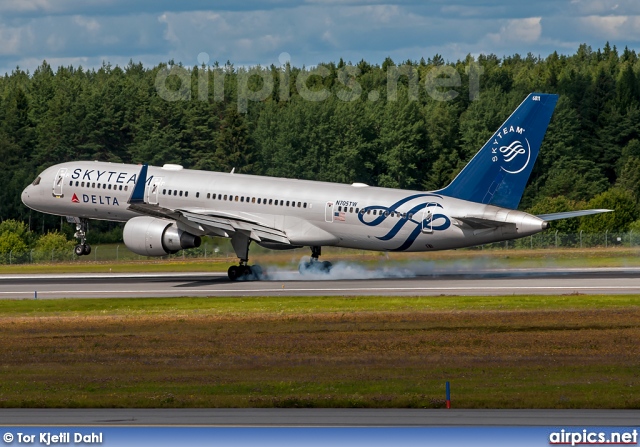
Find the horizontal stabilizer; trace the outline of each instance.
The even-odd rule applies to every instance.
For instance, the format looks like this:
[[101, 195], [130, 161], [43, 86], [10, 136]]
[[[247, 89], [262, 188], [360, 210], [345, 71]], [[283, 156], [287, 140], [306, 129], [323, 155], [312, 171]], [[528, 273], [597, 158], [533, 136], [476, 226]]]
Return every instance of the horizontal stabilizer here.
[[551, 221], [572, 218], [585, 216], [614, 211], [615, 210], [603, 209], [593, 209], [591, 210], [583, 210], [563, 212], [547, 214], [537, 215], [537, 217], [546, 221]]

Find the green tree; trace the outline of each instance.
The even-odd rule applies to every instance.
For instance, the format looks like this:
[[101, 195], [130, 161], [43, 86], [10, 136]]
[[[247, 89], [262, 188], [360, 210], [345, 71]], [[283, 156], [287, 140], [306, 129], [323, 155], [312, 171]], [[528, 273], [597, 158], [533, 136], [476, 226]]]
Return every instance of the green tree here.
[[559, 160], [549, 169], [546, 181], [540, 190], [541, 197], [553, 197], [562, 196], [575, 201], [587, 200], [604, 191], [608, 188], [609, 184], [608, 180], [603, 175], [594, 162], [587, 160], [575, 159], [564, 157]]
[[587, 216], [583, 218], [579, 229], [587, 233], [622, 232], [627, 231], [631, 223], [637, 219], [638, 215], [636, 207], [635, 199], [630, 192], [619, 188], [612, 188], [607, 191], [602, 193], [590, 200], [587, 204], [587, 209], [609, 209], [614, 211], [591, 216]]
[[67, 240], [65, 235], [57, 231], [53, 231], [40, 236], [37, 240], [34, 247], [34, 258], [37, 260], [62, 260], [71, 258], [73, 253], [74, 242]]
[[[549, 214], [576, 210], [581, 209], [585, 209], [585, 203], [571, 200], [563, 196], [557, 196], [555, 197], [541, 197], [532, 207], [527, 210], [528, 213], [535, 215]], [[580, 220], [575, 218], [573, 219], [563, 219], [550, 222], [550, 229], [554, 231], [556, 230], [562, 233], [569, 234], [579, 232]]]
[[237, 112], [236, 108], [232, 107], [226, 110], [226, 114], [220, 125], [220, 129], [216, 137], [216, 148], [215, 157], [217, 166], [222, 170], [227, 172], [235, 168], [236, 172], [243, 173], [253, 173], [256, 168], [256, 158], [253, 144], [248, 125], [242, 115]]

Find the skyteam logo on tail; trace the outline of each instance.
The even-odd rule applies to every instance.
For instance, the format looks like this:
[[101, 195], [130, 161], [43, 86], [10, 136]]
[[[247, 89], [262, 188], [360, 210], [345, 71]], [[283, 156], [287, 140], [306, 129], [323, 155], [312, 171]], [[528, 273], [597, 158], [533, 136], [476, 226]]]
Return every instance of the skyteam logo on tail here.
[[[507, 173], [512, 174], [517, 174], [523, 171], [528, 165], [531, 159], [531, 148], [527, 138], [522, 138], [511, 141], [511, 138], [524, 134], [525, 129], [518, 126], [511, 126], [502, 129], [496, 134], [491, 151], [493, 163], [500, 161], [501, 169]], [[519, 135], [510, 135], [515, 133]]]

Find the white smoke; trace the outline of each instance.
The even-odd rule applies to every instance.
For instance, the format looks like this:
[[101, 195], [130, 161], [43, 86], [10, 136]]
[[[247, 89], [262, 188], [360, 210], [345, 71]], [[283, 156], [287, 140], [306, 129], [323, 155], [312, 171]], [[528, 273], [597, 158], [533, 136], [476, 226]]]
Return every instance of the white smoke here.
[[[509, 270], [508, 264], [494, 259], [477, 258], [473, 259], [450, 261], [422, 261], [418, 260], [408, 261], [381, 261], [374, 264], [349, 261], [341, 261], [335, 262], [329, 272], [323, 272], [316, 270], [307, 271], [303, 274], [299, 273], [297, 266], [293, 265], [282, 267], [261, 265], [263, 272], [259, 276], [258, 280], [269, 281], [315, 281], [356, 280], [398, 278], [409, 278], [429, 276], [435, 277], [446, 275], [455, 275], [505, 272]], [[301, 261], [309, 260], [308, 256]]]

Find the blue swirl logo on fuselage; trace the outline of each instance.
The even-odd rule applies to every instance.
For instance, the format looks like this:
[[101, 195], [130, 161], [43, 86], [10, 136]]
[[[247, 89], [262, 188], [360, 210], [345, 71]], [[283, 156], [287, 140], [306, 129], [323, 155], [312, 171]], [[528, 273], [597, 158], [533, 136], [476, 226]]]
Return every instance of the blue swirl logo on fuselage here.
[[[424, 214], [420, 212], [428, 207], [442, 208], [441, 204], [433, 202], [423, 202], [402, 213], [398, 211], [398, 208], [414, 199], [425, 197], [432, 197], [442, 199], [442, 196], [431, 194], [417, 194], [405, 198], [387, 207], [374, 205], [362, 208], [358, 216], [359, 221], [367, 226], [374, 227], [382, 224], [385, 220], [398, 214], [400, 216], [397, 222], [389, 232], [383, 236], [376, 238], [383, 241], [391, 240], [402, 230], [405, 225], [415, 224], [415, 228], [413, 229], [408, 237], [398, 248], [392, 249], [392, 251], [403, 251], [408, 249], [418, 237], [424, 227], [430, 227], [434, 231], [442, 231], [447, 229], [451, 226], [451, 221], [446, 215], [433, 212], [424, 218]], [[372, 221], [366, 222], [365, 218], [369, 216], [368, 212], [375, 210], [379, 212]]]

